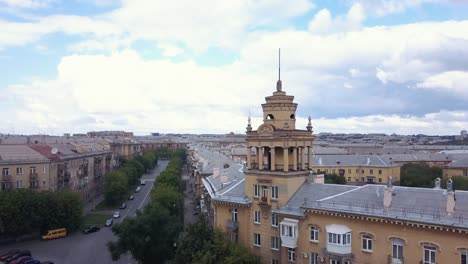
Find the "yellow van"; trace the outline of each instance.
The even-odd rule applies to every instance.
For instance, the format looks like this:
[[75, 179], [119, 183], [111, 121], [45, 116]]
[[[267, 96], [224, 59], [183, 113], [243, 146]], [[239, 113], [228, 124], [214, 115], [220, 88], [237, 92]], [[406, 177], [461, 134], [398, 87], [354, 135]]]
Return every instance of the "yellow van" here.
[[48, 230], [47, 234], [41, 236], [42, 239], [46, 240], [58, 238], [65, 237], [67, 234], [66, 228], [59, 228], [61, 229]]

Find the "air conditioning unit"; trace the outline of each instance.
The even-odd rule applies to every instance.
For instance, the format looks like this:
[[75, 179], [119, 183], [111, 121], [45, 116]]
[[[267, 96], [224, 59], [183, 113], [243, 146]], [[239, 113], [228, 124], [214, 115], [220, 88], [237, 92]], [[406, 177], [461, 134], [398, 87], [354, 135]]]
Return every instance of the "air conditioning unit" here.
[[324, 257], [319, 256], [318, 259], [319, 261], [323, 263], [324, 261], [325, 263], [325, 261]]

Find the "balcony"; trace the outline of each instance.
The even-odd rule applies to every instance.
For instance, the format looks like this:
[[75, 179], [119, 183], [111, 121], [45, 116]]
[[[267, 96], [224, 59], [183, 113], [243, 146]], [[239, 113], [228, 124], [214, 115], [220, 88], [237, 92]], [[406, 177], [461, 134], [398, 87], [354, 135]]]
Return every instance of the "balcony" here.
[[239, 227], [239, 222], [235, 220], [229, 219], [227, 222], [227, 228], [233, 231], [237, 231]]
[[284, 219], [280, 224], [281, 244], [284, 247], [292, 248], [296, 248], [297, 247], [298, 235], [298, 223], [299, 221], [295, 219], [285, 218]]
[[30, 180], [36, 180], [38, 177], [38, 173], [35, 172], [31, 172], [30, 175]]
[[39, 187], [39, 181], [37, 180], [31, 180], [30, 183], [30, 189], [33, 190], [37, 190]]
[[3, 175], [2, 178], [2, 182], [11, 182], [12, 180], [12, 179], [11, 175]]
[[268, 202], [268, 198], [266, 196], [262, 196], [261, 198], [260, 196], [260, 202], [259, 200], [258, 205], [261, 209], [262, 210], [268, 210], [268, 212], [271, 208], [271, 206]]
[[388, 258], [387, 264], [403, 264], [405, 263], [404, 258], [400, 259], [396, 258], [393, 258], [392, 255], [388, 255], [388, 256], [387, 260]]

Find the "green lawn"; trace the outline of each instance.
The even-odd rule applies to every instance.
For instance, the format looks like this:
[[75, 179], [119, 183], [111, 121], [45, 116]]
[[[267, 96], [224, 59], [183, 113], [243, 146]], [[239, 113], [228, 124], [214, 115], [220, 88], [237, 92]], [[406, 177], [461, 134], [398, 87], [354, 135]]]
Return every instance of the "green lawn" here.
[[102, 226], [105, 224], [106, 220], [112, 218], [112, 214], [87, 214], [83, 219], [82, 226], [88, 226], [93, 225]]

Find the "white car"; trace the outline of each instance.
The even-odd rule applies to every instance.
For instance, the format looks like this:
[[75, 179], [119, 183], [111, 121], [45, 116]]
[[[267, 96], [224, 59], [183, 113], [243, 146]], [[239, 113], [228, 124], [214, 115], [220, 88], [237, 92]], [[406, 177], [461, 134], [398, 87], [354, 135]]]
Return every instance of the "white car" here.
[[135, 191], [135, 192], [139, 193], [138, 192], [142, 189], [138, 186]]
[[119, 218], [120, 216], [120, 212], [118, 211], [113, 214], [113, 218]]

